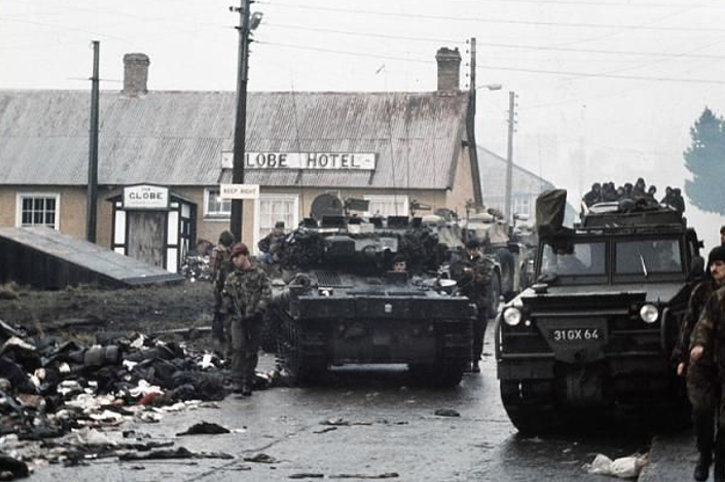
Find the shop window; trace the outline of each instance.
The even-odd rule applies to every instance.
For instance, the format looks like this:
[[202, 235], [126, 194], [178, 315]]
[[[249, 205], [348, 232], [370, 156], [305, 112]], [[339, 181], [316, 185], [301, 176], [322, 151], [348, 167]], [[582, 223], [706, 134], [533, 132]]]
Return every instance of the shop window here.
[[214, 188], [206, 188], [204, 192], [204, 216], [211, 218], [229, 218], [231, 214], [231, 200], [227, 199], [221, 199], [220, 195], [220, 191], [218, 187]]
[[364, 199], [369, 201], [367, 216], [405, 216], [409, 215], [409, 203], [407, 195], [365, 195]]
[[281, 221], [285, 223], [285, 231], [288, 232], [292, 229], [296, 228], [299, 221], [299, 199], [297, 195], [285, 194], [269, 194], [265, 193], [260, 195], [256, 203], [255, 229], [256, 239], [252, 250], [257, 254], [258, 250], [256, 244], [272, 230], [277, 222]]
[[522, 214], [531, 215], [531, 209], [530, 196], [527, 194], [523, 194], [517, 196], [513, 198], [512, 203], [512, 207], [513, 213], [518, 214]]
[[47, 226], [55, 229], [59, 229], [59, 217], [60, 195], [55, 193], [18, 193], [17, 200], [16, 226]]

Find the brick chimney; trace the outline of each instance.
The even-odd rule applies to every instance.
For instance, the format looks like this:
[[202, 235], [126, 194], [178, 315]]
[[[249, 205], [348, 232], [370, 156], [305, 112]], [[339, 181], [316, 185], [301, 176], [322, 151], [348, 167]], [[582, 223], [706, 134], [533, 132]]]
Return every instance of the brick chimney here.
[[437, 64], [438, 68], [437, 75], [438, 84], [437, 89], [442, 92], [454, 92], [460, 90], [460, 70], [461, 56], [457, 47], [453, 50], [443, 47], [437, 51], [436, 56]]
[[128, 96], [133, 97], [146, 94], [148, 91], [147, 87], [148, 71], [148, 67], [150, 63], [149, 57], [145, 54], [141, 53], [130, 53], [124, 55], [124, 85], [122, 93]]

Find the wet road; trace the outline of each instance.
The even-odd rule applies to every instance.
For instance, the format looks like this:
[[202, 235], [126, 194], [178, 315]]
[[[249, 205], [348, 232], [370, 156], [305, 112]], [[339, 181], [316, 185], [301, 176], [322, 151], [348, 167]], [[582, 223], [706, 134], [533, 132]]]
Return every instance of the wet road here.
[[[587, 475], [582, 466], [600, 452], [612, 458], [628, 455], [645, 447], [646, 438], [567, 437], [546, 439], [520, 437], [510, 423], [500, 402], [491, 345], [488, 341], [481, 374], [467, 374], [458, 389], [439, 391], [408, 387], [405, 372], [391, 368], [374, 372], [346, 370], [336, 373], [327, 383], [311, 388], [276, 388], [256, 393], [250, 398], [227, 397], [218, 409], [207, 408], [167, 415], [161, 423], [141, 425], [135, 428], [158, 439], [174, 438], [176, 445], [195, 451], [225, 452], [235, 456], [233, 460], [205, 459], [193, 460], [122, 462], [112, 459], [94, 461], [88, 466], [68, 468], [53, 466], [40, 468], [32, 480], [111, 480], [156, 481], [167, 479], [177, 481], [219, 481], [226, 480], [287, 481], [305, 475], [324, 475], [324, 479], [362, 480], [386, 476], [391, 480], [416, 481], [475, 481], [590, 480], [613, 480], [606, 477]], [[216, 423], [239, 432], [220, 435], [202, 435], [173, 438], [175, 434], [202, 420]], [[271, 456], [276, 463], [247, 462], [242, 459], [261, 453]], [[434, 415], [437, 409], [453, 409], [461, 416], [451, 417]], [[320, 480], [310, 477], [299, 480]]]

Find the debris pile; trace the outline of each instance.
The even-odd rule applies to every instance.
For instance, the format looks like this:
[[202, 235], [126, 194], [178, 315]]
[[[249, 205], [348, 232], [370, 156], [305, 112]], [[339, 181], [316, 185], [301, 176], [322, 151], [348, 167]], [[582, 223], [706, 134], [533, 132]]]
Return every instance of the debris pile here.
[[[74, 340], [64, 340], [50, 336], [30, 336], [22, 327], [14, 327], [0, 321], [0, 472], [5, 477], [21, 477], [27, 474], [27, 461], [36, 466], [39, 459], [71, 465], [90, 458], [123, 455], [128, 461], [134, 458], [129, 452], [155, 449], [173, 444], [135, 440], [131, 437], [122, 437], [117, 427], [125, 421], [158, 422], [164, 413], [202, 406], [223, 399], [228, 392], [228, 378], [220, 367], [222, 363], [214, 354], [188, 351], [183, 346], [154, 339], [138, 334], [130, 336], [101, 332], [96, 335], [96, 344], [87, 347]], [[30, 446], [33, 442], [42, 444], [42, 450]], [[219, 453], [194, 455], [219, 457]], [[116, 432], [108, 432], [109, 427], [116, 427]], [[182, 453], [175, 449], [166, 452]]]
[[211, 281], [212, 277], [212, 271], [210, 265], [209, 256], [191, 255], [187, 255], [183, 261], [180, 269], [180, 273], [192, 282], [199, 281]]

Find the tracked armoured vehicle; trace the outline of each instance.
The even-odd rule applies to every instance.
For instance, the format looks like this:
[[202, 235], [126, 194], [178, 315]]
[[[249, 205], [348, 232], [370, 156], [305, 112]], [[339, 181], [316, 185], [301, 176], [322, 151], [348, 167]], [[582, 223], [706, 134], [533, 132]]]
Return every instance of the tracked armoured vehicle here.
[[[279, 349], [284, 366], [295, 383], [300, 384], [314, 380], [330, 367], [348, 364], [408, 364], [412, 376], [419, 382], [440, 387], [457, 385], [471, 357], [471, 329], [475, 308], [466, 297], [455, 295], [453, 281], [437, 279], [435, 274], [448, 250], [437, 230], [416, 219], [411, 225], [407, 217], [376, 218], [371, 221], [343, 216], [324, 216], [319, 223], [311, 219], [289, 235], [280, 260], [286, 272], [296, 273], [275, 299], [273, 311], [278, 320]], [[391, 272], [394, 256], [405, 255], [408, 265], [408, 272]]]
[[687, 227], [681, 214], [666, 207], [621, 210], [617, 203], [595, 206], [573, 230], [561, 227], [566, 191], [545, 192], [537, 201], [537, 223], [540, 238], [535, 273], [538, 281], [504, 306], [497, 320], [495, 350], [503, 404], [514, 425], [522, 432], [533, 433], [557, 430], [567, 426], [568, 419], [607, 420], [606, 415], [667, 413], [671, 417], [684, 406], [682, 379], [676, 376], [669, 360], [693, 284], [702, 275], [703, 262], [699, 254], [700, 243], [693, 229]]

